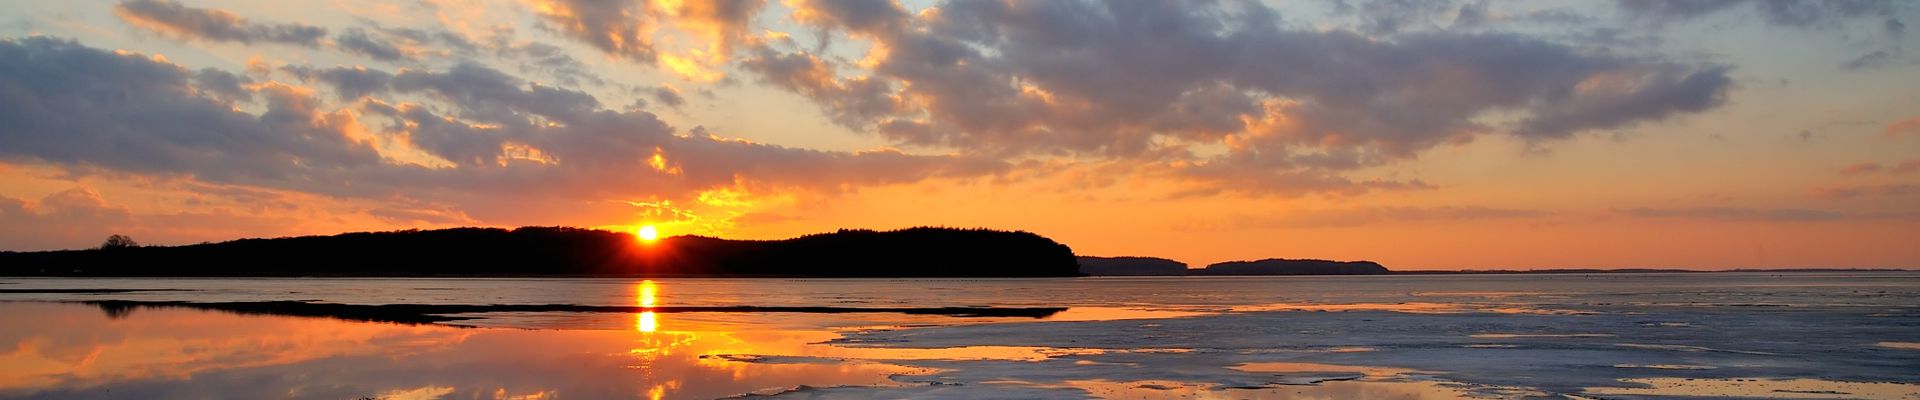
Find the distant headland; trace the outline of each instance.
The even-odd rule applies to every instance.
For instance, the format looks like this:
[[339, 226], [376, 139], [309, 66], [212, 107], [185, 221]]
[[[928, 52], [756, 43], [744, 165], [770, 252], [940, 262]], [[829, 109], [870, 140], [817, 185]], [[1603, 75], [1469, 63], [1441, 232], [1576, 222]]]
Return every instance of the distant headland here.
[[1617, 269], [1573, 268], [1515, 270], [1412, 270], [1394, 271], [1372, 261], [1336, 261], [1312, 259], [1290, 259], [1272, 258], [1254, 261], [1233, 261], [1211, 264], [1203, 268], [1189, 269], [1186, 263], [1175, 260], [1153, 257], [1107, 257], [1079, 256], [1080, 272], [1092, 276], [1246, 276], [1269, 275], [1486, 275], [1509, 274], [1607, 274], [1630, 273], [1821, 273], [1911, 272], [1915, 270], [1883, 268], [1815, 268], [1707, 270], [1652, 268], [1621, 268]]
[[1370, 261], [1337, 261], [1310, 259], [1288, 259], [1274, 258], [1252, 261], [1231, 261], [1212, 264], [1200, 269], [1189, 269], [1185, 263], [1169, 259], [1149, 257], [1099, 257], [1081, 256], [1079, 260], [1082, 273], [1097, 276], [1224, 276], [1247, 275], [1376, 275], [1393, 273], [1385, 267]]
[[676, 277], [1061, 277], [1081, 275], [1070, 247], [1029, 232], [923, 227], [890, 231], [844, 230], [779, 240], [735, 240], [696, 236], [675, 236], [644, 243], [631, 234], [589, 229], [557, 227], [524, 227], [515, 229], [471, 228], [350, 233], [335, 235], [240, 240], [180, 246], [141, 246], [111, 241], [97, 249], [29, 252], [0, 252], [0, 276], [234, 276], [463, 276]]

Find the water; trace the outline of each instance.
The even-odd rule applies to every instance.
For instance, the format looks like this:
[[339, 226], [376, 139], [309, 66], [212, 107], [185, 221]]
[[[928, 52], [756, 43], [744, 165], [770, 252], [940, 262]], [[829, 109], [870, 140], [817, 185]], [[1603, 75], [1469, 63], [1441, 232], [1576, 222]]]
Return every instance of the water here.
[[[0, 398], [707, 398], [769, 395], [784, 398], [1663, 398], [1670, 396], [1770, 398], [1920, 398], [1920, 273], [1716, 273], [1706, 274], [1494, 275], [1013, 279], [437, 279], [0, 279], [0, 320], [0, 379]], [[962, 317], [884, 313], [620, 313], [534, 312], [461, 314], [475, 319], [416, 325], [268, 315], [242, 315], [186, 308], [107, 309], [73, 302], [99, 300], [222, 302], [287, 300], [350, 304], [567, 304], [628, 306], [961, 307], [1068, 307], [1050, 317]], [[39, 289], [185, 289], [110, 293], [32, 293]]]

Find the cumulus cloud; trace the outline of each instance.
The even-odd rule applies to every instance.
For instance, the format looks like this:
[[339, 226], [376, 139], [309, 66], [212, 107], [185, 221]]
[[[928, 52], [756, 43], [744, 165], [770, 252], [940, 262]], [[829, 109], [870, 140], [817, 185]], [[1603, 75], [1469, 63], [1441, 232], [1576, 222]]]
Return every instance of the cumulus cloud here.
[[312, 100], [295, 88], [270, 84], [253, 93], [264, 98], [266, 112], [256, 115], [236, 112], [226, 99], [194, 86], [194, 73], [175, 65], [134, 54], [114, 54], [58, 39], [37, 37], [0, 42], [0, 99], [0, 157], [37, 159], [54, 163], [95, 166], [128, 171], [195, 174], [232, 181], [267, 181], [300, 179], [322, 168], [340, 170], [378, 165], [380, 157], [372, 147], [345, 132], [352, 116], [320, 113]]
[[554, 32], [583, 42], [609, 54], [649, 64], [656, 60], [657, 55], [651, 30], [657, 29], [657, 12], [649, 7], [647, 3], [635, 0], [531, 0], [530, 4], [542, 19], [544, 27]]
[[[718, 81], [725, 75], [722, 69], [728, 65], [737, 49], [744, 43], [759, 41], [750, 28], [751, 21], [767, 4], [767, 0], [698, 0], [667, 2], [635, 0], [530, 0], [544, 28], [596, 48], [608, 54], [645, 64], [656, 64], [689, 80], [705, 82]], [[686, 43], [667, 43], [661, 31], [673, 28], [693, 39]]]
[[[866, 186], [913, 182], [938, 177], [976, 177], [1005, 171], [1004, 162], [974, 157], [912, 155], [897, 151], [837, 152], [795, 149], [711, 136], [684, 135], [648, 112], [606, 110], [593, 96], [575, 90], [532, 83], [479, 64], [460, 64], [445, 70], [409, 69], [396, 73], [359, 67], [289, 67], [298, 75], [326, 85], [343, 99], [360, 99], [357, 109], [330, 109], [316, 88], [269, 81], [250, 86], [264, 111], [256, 115], [198, 88], [192, 73], [176, 65], [137, 54], [118, 54], [59, 39], [37, 37], [0, 41], [0, 121], [0, 159], [100, 168], [131, 173], [189, 176], [200, 181], [257, 186], [340, 197], [447, 204], [482, 221], [491, 215], [474, 211], [510, 212], [541, 200], [572, 204], [642, 198], [688, 198], [706, 190], [743, 186], [833, 192]], [[413, 149], [445, 162], [438, 167], [398, 161], [404, 154], [382, 153], [377, 141]], [[385, 217], [429, 220], [423, 214], [386, 212]]]
[[289, 44], [310, 47], [319, 47], [328, 32], [325, 28], [295, 23], [280, 24], [255, 22], [225, 11], [191, 7], [169, 0], [126, 0], [115, 5], [113, 9], [115, 14], [130, 24], [145, 29], [187, 40], [223, 41], [244, 43], [267, 42]]
[[[750, 51], [740, 66], [767, 84], [812, 99], [833, 122], [916, 146], [958, 148], [983, 155], [1074, 155], [1100, 158], [1159, 161], [1187, 172], [1265, 177], [1246, 187], [1349, 179], [1330, 174], [1408, 159], [1427, 149], [1489, 133], [1505, 133], [1536, 141], [1555, 140], [1586, 132], [1625, 128], [1718, 108], [1734, 85], [1727, 66], [1597, 53], [1517, 34], [1410, 31], [1382, 39], [1350, 31], [1287, 29], [1274, 10], [1257, 3], [1180, 4], [1153, 2], [945, 2], [915, 15], [888, 1], [867, 2], [795, 2], [794, 20], [872, 41], [872, 50], [857, 62], [843, 65], [811, 52], [769, 44]], [[1202, 157], [1187, 150], [1196, 146], [1225, 146], [1229, 154]]]

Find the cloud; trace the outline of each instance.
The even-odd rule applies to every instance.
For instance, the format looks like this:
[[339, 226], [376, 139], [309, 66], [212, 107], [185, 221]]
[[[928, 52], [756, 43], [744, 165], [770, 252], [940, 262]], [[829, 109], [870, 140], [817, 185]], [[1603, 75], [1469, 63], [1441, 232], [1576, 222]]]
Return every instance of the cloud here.
[[[1410, 31], [1382, 39], [1344, 30], [1291, 29], [1280, 23], [1276, 11], [1258, 3], [1054, 2], [946, 2], [914, 15], [889, 2], [794, 2], [794, 20], [871, 41], [872, 51], [851, 64], [770, 42], [751, 50], [739, 65], [762, 82], [812, 100], [832, 122], [913, 146], [956, 149], [996, 156], [1069, 156], [1153, 162], [1194, 173], [1230, 170], [1238, 176], [1266, 176], [1247, 188], [1346, 180], [1339, 172], [1403, 161], [1433, 147], [1466, 142], [1478, 135], [1507, 134], [1538, 142], [1561, 139], [1587, 132], [1624, 129], [1721, 107], [1734, 85], [1728, 66], [1596, 53], [1517, 34]], [[1196, 155], [1193, 147], [1225, 147], [1227, 155]]]
[[1893, 55], [1885, 50], [1876, 50], [1849, 61], [1841, 65], [1841, 68], [1847, 70], [1861, 70], [1879, 68], [1887, 66], [1893, 62]]
[[1694, 208], [1645, 208], [1615, 209], [1614, 212], [1635, 217], [1661, 219], [1692, 219], [1722, 221], [1754, 221], [1787, 222], [1831, 221], [1849, 218], [1846, 214], [1831, 211], [1785, 208], [1763, 209], [1727, 207], [1696, 207]]
[[1420, 0], [1364, 0], [1355, 4], [1343, 2], [1336, 3], [1336, 12], [1353, 14], [1360, 19], [1359, 30], [1375, 34], [1392, 34], [1415, 28], [1433, 28], [1439, 26], [1437, 19], [1450, 14], [1468, 17], [1467, 23], [1485, 22], [1484, 9], [1469, 5], [1457, 7], [1452, 1]]
[[1839, 170], [1839, 174], [1851, 176], [1871, 174], [1881, 172], [1883, 169], [1880, 164], [1872, 162], [1865, 162], [1846, 166]]
[[1288, 213], [1259, 216], [1239, 216], [1226, 221], [1226, 225], [1242, 228], [1338, 228], [1388, 224], [1401, 225], [1426, 222], [1456, 222], [1465, 221], [1478, 223], [1491, 221], [1535, 219], [1555, 215], [1546, 211], [1478, 206], [1448, 206], [1426, 207], [1391, 206], [1366, 206], [1336, 209], [1308, 210]]
[[1900, 163], [1891, 169], [1892, 172], [1896, 174], [1900, 174], [1920, 172], [1920, 159], [1912, 159]]
[[1890, 138], [1897, 138], [1904, 135], [1911, 136], [1920, 137], [1920, 117], [1916, 117], [1892, 122], [1885, 126], [1882, 131], [1883, 136]]
[[686, 101], [680, 90], [672, 85], [662, 85], [650, 87], [636, 88], [636, 93], [664, 106], [671, 108], [677, 108], [685, 105]]
[[[270, 81], [249, 86], [259, 104], [234, 104], [195, 85], [194, 72], [144, 55], [103, 51], [60, 39], [36, 37], [0, 41], [0, 136], [0, 159], [166, 176], [401, 204], [420, 211], [442, 206], [448, 219], [463, 214], [482, 221], [620, 200], [692, 198], [709, 189], [743, 187], [764, 192], [809, 191], [830, 194], [866, 186], [985, 176], [1006, 171], [1006, 163], [979, 157], [908, 154], [892, 150], [841, 152], [794, 149], [708, 135], [685, 135], [648, 112], [608, 110], [585, 92], [528, 82], [480, 64], [459, 64], [445, 70], [408, 69], [395, 73], [360, 67], [289, 67], [296, 75], [328, 86], [315, 88]], [[342, 99], [358, 99], [345, 108], [331, 108], [322, 98], [324, 88]], [[382, 212], [389, 218], [437, 221], [417, 213]], [[429, 157], [429, 162], [404, 162], [409, 157]]]
[[1818, 187], [1813, 188], [1808, 192], [1816, 197], [1841, 200], [1870, 196], [1893, 197], [1920, 194], [1920, 185], [1910, 184], [1885, 184], [1881, 185], [1869, 185]]
[[[607, 54], [648, 65], [657, 65], [690, 81], [712, 82], [721, 80], [737, 48], [760, 39], [752, 34], [750, 23], [767, 4], [767, 0], [698, 0], [667, 2], [632, 0], [529, 0], [545, 29], [589, 45]], [[665, 33], [669, 28], [683, 34], [687, 41], [683, 43], [673, 42], [676, 36]]]
[[652, 31], [658, 28], [658, 12], [643, 2], [632, 0], [529, 0], [530, 5], [541, 19], [544, 28], [567, 37], [580, 41], [609, 54], [648, 64], [655, 63], [658, 53], [654, 45]]
[[1711, 15], [1746, 8], [1771, 25], [1805, 29], [1828, 28], [1855, 19], [1886, 17], [1885, 29], [1891, 34], [1899, 34], [1904, 28], [1904, 24], [1892, 17], [1895, 2], [1885, 0], [1704, 0], [1682, 1], [1646, 0], [1619, 0], [1615, 3], [1621, 11], [1630, 17], [1661, 24], [1702, 18]]
[[360, 54], [377, 60], [393, 62], [418, 59], [418, 55], [410, 49], [403, 48], [396, 44], [383, 38], [377, 38], [369, 34], [367, 30], [362, 28], [349, 28], [335, 39], [336, 46], [344, 51]]
[[113, 9], [116, 15], [134, 26], [186, 40], [222, 41], [246, 43], [265, 42], [288, 44], [309, 47], [319, 47], [328, 32], [325, 28], [295, 23], [281, 24], [254, 22], [225, 11], [190, 7], [168, 0], [126, 0], [115, 5]]
[[190, 173], [213, 179], [240, 182], [286, 181], [324, 172], [376, 166], [380, 158], [371, 145], [351, 137], [344, 129], [350, 115], [320, 115], [314, 104], [296, 88], [268, 84], [252, 93], [264, 99], [265, 113], [252, 115], [235, 111], [229, 96], [214, 96], [192, 84], [195, 74], [176, 65], [134, 54], [114, 54], [58, 39], [35, 37], [0, 42], [0, 94], [0, 158], [28, 158], [62, 164], [95, 166], [117, 170], [157, 173]]

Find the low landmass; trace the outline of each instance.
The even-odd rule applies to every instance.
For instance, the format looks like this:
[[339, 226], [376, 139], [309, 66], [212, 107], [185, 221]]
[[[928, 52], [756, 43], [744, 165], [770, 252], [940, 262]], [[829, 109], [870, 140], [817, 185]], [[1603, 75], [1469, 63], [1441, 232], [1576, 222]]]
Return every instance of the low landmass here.
[[1603, 274], [1626, 273], [1864, 273], [1887, 272], [1911, 272], [1916, 271], [1911, 269], [1885, 268], [1799, 268], [1753, 269], [1749, 268], [1712, 270], [1663, 268], [1616, 268], [1612, 269], [1594, 268], [1554, 268], [1548, 269], [1513, 270], [1503, 269], [1434, 270], [1394, 271], [1393, 274], [1408, 275], [1505, 274]]
[[605, 306], [562, 304], [504, 304], [482, 305], [452, 304], [350, 304], [289, 301], [213, 302], [102, 300], [77, 302], [99, 307], [111, 317], [123, 317], [140, 308], [181, 308], [246, 314], [333, 318], [346, 320], [419, 324], [466, 320], [484, 318], [473, 314], [499, 312], [566, 312], [634, 314], [644, 312], [671, 313], [731, 312], [740, 313], [896, 313], [918, 315], [937, 315], [957, 317], [1012, 317], [1043, 318], [1067, 310], [1063, 307], [832, 307], [810, 306]]
[[1338, 261], [1311, 259], [1292, 259], [1274, 258], [1251, 261], [1233, 261], [1212, 264], [1200, 269], [1189, 269], [1186, 263], [1170, 259], [1151, 257], [1099, 257], [1079, 256], [1080, 272], [1095, 276], [1224, 276], [1247, 275], [1376, 275], [1394, 273], [1377, 263], [1369, 261]]
[[162, 277], [339, 276], [575, 276], [640, 277], [697, 276], [734, 277], [1062, 277], [1082, 275], [1070, 247], [1029, 232], [924, 227], [890, 231], [844, 230], [780, 240], [735, 240], [696, 236], [677, 236], [644, 243], [627, 233], [564, 227], [525, 227], [516, 229], [472, 228], [350, 233], [336, 235], [241, 240], [180, 246], [104, 246], [98, 249], [27, 252], [0, 252], [0, 276], [139, 276]]
[[1095, 276], [1179, 276], [1186, 275], [1188, 271], [1188, 264], [1170, 259], [1151, 257], [1104, 257], [1082, 256], [1078, 257], [1079, 271], [1085, 274]]
[[1189, 271], [1189, 275], [1209, 276], [1232, 275], [1379, 275], [1393, 273], [1381, 265], [1371, 261], [1338, 261], [1311, 259], [1291, 259], [1271, 258], [1254, 261], [1231, 261], [1212, 264], [1202, 269]]

